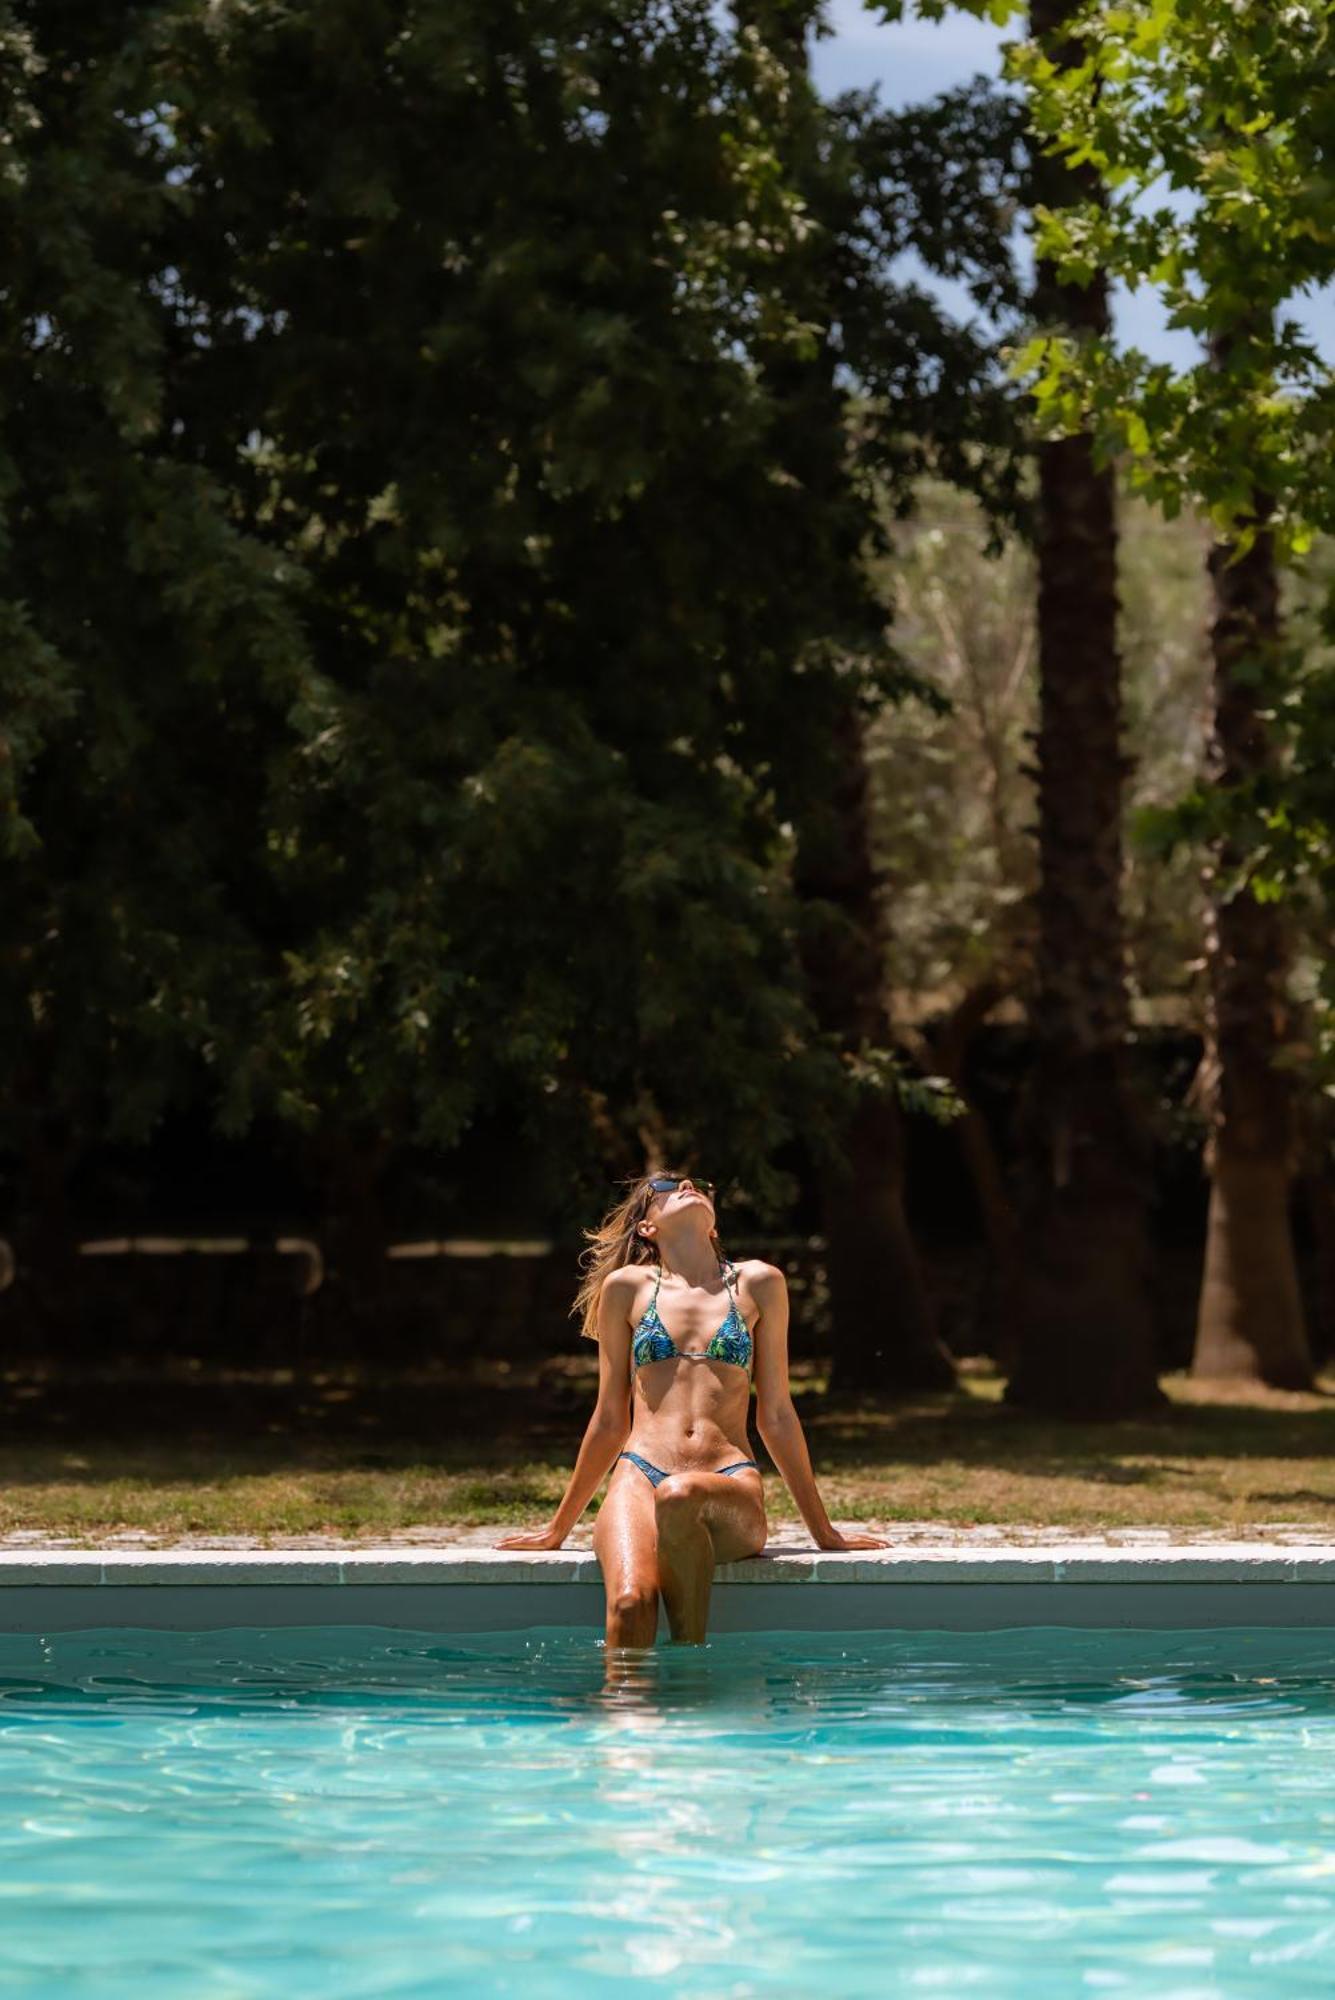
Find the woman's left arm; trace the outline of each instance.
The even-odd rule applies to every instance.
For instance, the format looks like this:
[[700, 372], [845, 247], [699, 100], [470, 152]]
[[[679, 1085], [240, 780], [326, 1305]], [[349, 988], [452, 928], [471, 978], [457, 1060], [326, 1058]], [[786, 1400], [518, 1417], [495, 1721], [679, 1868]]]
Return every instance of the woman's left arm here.
[[830, 1521], [816, 1485], [804, 1432], [790, 1393], [787, 1345], [789, 1310], [786, 1280], [779, 1268], [758, 1262], [747, 1267], [750, 1288], [761, 1313], [754, 1330], [757, 1431], [819, 1548], [833, 1551], [889, 1547], [883, 1538], [860, 1532], [843, 1535]]

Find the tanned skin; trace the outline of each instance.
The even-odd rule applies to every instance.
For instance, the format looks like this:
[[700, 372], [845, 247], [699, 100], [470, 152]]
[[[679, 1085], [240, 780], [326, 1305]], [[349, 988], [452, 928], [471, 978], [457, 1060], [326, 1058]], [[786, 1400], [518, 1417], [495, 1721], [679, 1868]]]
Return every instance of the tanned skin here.
[[[761, 1554], [768, 1536], [762, 1482], [758, 1469], [725, 1475], [717, 1469], [750, 1456], [747, 1422], [751, 1386], [743, 1370], [725, 1363], [671, 1357], [631, 1370], [631, 1334], [654, 1294], [655, 1265], [632, 1264], [610, 1272], [599, 1295], [600, 1376], [597, 1400], [564, 1496], [547, 1527], [507, 1535], [496, 1546], [524, 1550], [559, 1548], [612, 1468], [594, 1531], [594, 1546], [606, 1586], [608, 1650], [653, 1646], [661, 1593], [674, 1641], [703, 1643], [715, 1565]], [[739, 1306], [752, 1334], [758, 1433], [819, 1549], [855, 1550], [888, 1547], [884, 1539], [865, 1533], [842, 1534], [832, 1525], [818, 1491], [802, 1426], [790, 1394], [787, 1345], [789, 1308], [785, 1276], [777, 1267], [754, 1258], [735, 1266]], [[638, 1231], [658, 1248], [663, 1270], [658, 1312], [680, 1351], [700, 1353], [724, 1319], [730, 1299], [719, 1269], [713, 1201], [685, 1177], [675, 1189], [655, 1195]], [[633, 1449], [670, 1473], [656, 1488], [620, 1451]]]

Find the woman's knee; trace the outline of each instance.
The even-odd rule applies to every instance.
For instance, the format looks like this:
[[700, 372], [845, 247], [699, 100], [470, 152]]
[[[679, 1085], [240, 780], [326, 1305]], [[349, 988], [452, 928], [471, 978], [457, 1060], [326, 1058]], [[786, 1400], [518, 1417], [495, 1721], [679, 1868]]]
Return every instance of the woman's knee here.
[[685, 1472], [670, 1475], [661, 1482], [655, 1490], [655, 1509], [660, 1533], [663, 1529], [690, 1525], [698, 1516], [705, 1493], [704, 1485], [698, 1475]]
[[629, 1621], [646, 1617], [652, 1612], [657, 1617], [658, 1581], [647, 1577], [632, 1577], [617, 1584], [608, 1596], [608, 1611], [610, 1616], [622, 1621]]

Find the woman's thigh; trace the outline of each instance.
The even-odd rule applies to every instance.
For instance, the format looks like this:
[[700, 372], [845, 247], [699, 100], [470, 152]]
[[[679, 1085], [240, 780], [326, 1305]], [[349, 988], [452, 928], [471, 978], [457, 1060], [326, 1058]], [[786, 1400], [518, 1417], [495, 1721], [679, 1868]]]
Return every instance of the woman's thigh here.
[[759, 1472], [748, 1470], [735, 1475], [705, 1475], [701, 1514], [711, 1534], [716, 1562], [730, 1562], [759, 1554], [767, 1541], [767, 1527], [762, 1480]]
[[647, 1478], [632, 1464], [624, 1460], [616, 1466], [594, 1524], [593, 1544], [609, 1597], [623, 1590], [658, 1586], [657, 1530], [653, 1488]]

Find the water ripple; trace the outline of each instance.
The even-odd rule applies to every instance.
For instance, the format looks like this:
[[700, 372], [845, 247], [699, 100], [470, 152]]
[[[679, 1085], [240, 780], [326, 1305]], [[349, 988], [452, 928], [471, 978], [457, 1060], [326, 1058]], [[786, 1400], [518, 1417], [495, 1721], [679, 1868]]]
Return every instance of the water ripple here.
[[468, 1637], [321, 1628], [166, 1635], [134, 1631], [0, 1639], [0, 1992], [74, 2000], [277, 2000], [532, 1995], [626, 1998], [627, 1987], [687, 2000], [982, 1993], [990, 2000], [1056, 2000], [1107, 1990], [1138, 2000], [1289, 2000], [1326, 1991], [1335, 1929], [1335, 1683], [1323, 1633], [728, 1634], [705, 1646], [609, 1656], [592, 1635], [561, 1630]]

